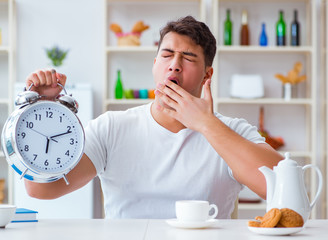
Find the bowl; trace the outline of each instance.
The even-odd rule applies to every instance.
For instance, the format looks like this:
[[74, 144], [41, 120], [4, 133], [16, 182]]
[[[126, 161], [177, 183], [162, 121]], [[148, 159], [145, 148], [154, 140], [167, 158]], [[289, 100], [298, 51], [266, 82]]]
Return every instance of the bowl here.
[[16, 206], [12, 205], [4, 204], [0, 204], [0, 228], [4, 228], [8, 223], [10, 223], [14, 216], [16, 210]]

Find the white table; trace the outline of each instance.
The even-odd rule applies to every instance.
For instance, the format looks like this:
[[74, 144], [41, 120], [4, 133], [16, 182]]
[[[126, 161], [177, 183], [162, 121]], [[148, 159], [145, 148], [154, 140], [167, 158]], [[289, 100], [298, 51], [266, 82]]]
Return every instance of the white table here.
[[319, 240], [328, 239], [328, 220], [308, 220], [305, 230], [290, 236], [265, 236], [256, 234], [249, 231], [247, 227], [247, 220], [219, 220], [216, 224], [209, 228], [205, 229], [179, 229], [171, 227], [163, 220], [150, 220], [146, 219], [136, 220], [113, 220], [93, 219], [89, 220], [75, 219], [70, 220], [67, 219], [63, 220], [41, 220], [36, 223], [14, 223], [8, 224], [6, 228], [0, 228], [0, 240], [20, 240], [24, 239], [43, 240], [70, 240], [75, 239], [82, 240], [86, 239], [91, 240], [157, 240], [193, 240], [195, 239], [200, 240], [223, 239], [236, 240], [245, 239], [249, 240], [256, 239], [260, 240], [273, 239], [278, 240], [280, 239], [295, 238], [302, 240], [314, 239]]

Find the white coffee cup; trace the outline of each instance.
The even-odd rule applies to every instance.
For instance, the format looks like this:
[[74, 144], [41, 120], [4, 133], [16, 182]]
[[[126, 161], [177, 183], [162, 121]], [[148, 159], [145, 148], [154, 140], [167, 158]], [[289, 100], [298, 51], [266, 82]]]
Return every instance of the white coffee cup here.
[[[218, 209], [216, 205], [215, 204], [211, 204], [210, 205], [208, 201], [196, 200], [184, 200], [180, 201], [176, 201], [176, 216], [178, 220], [179, 221], [188, 222], [192, 221], [193, 222], [203, 222], [216, 217], [218, 213]], [[211, 215], [209, 215], [210, 209], [214, 209], [214, 213]]]

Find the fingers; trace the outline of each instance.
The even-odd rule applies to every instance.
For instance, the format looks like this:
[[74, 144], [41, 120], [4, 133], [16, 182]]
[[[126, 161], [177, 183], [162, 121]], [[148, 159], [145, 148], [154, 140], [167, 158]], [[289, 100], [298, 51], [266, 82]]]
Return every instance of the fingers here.
[[211, 79], [207, 79], [209, 80], [206, 80], [204, 87], [204, 99], [207, 100], [212, 100], [211, 87]]
[[186, 91], [178, 85], [169, 80], [165, 80], [164, 82], [167, 87], [169, 87], [166, 89], [172, 93], [174, 92], [178, 95], [182, 97], [187, 97]]
[[66, 80], [67, 78], [65, 74], [62, 74], [57, 72], [56, 75], [57, 80], [58, 78], [58, 82], [64, 86], [65, 86]]
[[30, 87], [33, 82], [34, 86], [34, 87], [49, 86], [53, 87], [57, 87], [57, 82], [59, 82], [63, 85], [65, 85], [66, 81], [66, 76], [63, 74], [57, 73], [55, 69], [48, 69], [46, 70], [39, 70], [32, 73], [27, 77], [26, 82], [26, 87], [27, 89]]
[[[165, 94], [158, 89], [155, 90], [155, 95], [161, 98], [164, 103], [168, 106], [174, 109], [177, 107], [177, 102], [170, 97]], [[162, 87], [160, 86], [159, 86], [160, 88]], [[165, 85], [164, 88], [166, 88]]]

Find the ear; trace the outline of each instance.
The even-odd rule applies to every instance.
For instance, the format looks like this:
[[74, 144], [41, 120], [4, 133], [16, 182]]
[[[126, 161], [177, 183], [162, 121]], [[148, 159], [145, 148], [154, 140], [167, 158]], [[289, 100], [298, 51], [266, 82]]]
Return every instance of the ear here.
[[213, 67], [209, 66], [207, 67], [206, 67], [205, 71], [205, 75], [203, 79], [202, 84], [206, 84], [205, 83], [207, 80], [212, 78], [213, 72]]
[[153, 64], [157, 63], [156, 62], [156, 56], [154, 59], [154, 63]]

